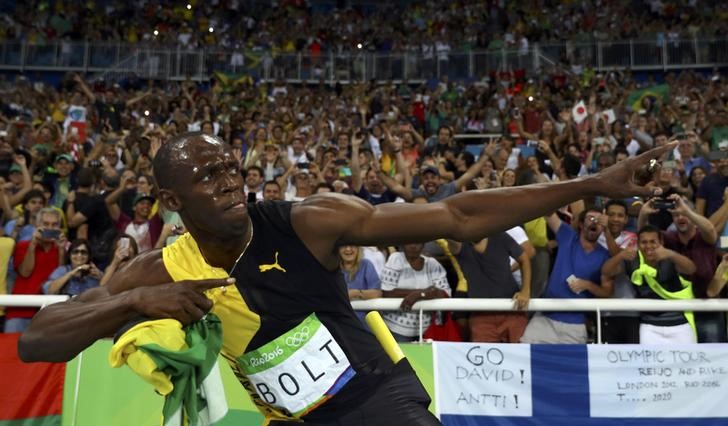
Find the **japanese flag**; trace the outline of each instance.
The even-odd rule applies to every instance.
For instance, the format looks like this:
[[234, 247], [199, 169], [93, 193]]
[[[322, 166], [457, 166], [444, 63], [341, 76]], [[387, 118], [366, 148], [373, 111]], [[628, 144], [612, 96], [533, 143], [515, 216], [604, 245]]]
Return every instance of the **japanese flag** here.
[[602, 111], [601, 115], [603, 120], [607, 123], [610, 124], [614, 123], [616, 120], [616, 116], [613, 109], [607, 109], [609, 110]]
[[579, 124], [587, 118], [588, 116], [587, 110], [584, 101], [582, 100], [575, 105], [572, 110], [572, 116], [575, 122]]

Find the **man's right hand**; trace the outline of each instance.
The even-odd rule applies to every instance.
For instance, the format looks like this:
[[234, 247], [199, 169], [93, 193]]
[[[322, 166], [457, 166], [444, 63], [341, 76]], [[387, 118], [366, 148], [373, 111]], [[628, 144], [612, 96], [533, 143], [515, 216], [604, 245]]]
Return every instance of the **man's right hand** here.
[[214, 303], [203, 294], [207, 290], [226, 287], [235, 283], [235, 278], [222, 279], [190, 280], [157, 286], [143, 287], [138, 287], [129, 291], [129, 300], [134, 310], [147, 317], [156, 319], [167, 318], [175, 319], [186, 325], [199, 320], [212, 308]]

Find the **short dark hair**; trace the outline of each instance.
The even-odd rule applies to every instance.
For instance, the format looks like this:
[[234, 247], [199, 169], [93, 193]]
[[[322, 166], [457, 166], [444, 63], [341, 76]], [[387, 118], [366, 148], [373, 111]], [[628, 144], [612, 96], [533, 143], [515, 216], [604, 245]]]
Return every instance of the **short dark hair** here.
[[642, 234], [647, 233], [656, 233], [661, 242], [662, 240], [662, 234], [660, 228], [656, 227], [656, 226], [651, 224], [647, 224], [640, 228], [637, 233], [638, 239], [640, 238]]
[[247, 177], [248, 173], [252, 170], [256, 170], [258, 171], [260, 176], [263, 177], [264, 175], [264, 171], [261, 167], [254, 165], [252, 165], [245, 170], [244, 176]]
[[269, 180], [264, 182], [263, 187], [264, 188], [267, 186], [274, 185], [278, 187], [280, 191], [281, 187], [280, 185], [277, 181], [273, 180]]
[[594, 207], [589, 207], [579, 213], [578, 217], [578, 221], [580, 224], [585, 222], [586, 215], [590, 212], [602, 213], [600, 210]]
[[626, 203], [621, 200], [609, 200], [605, 205], [604, 209], [605, 213], [611, 206], [618, 206], [622, 207], [625, 211], [626, 214], [628, 212], [628, 208], [626, 204]]
[[181, 153], [186, 151], [186, 146], [189, 140], [205, 135], [200, 131], [196, 132], [187, 132], [179, 134], [170, 139], [167, 143], [162, 144], [153, 160], [153, 170], [154, 176], [160, 189], [169, 188], [173, 187], [176, 180], [174, 174], [174, 170], [179, 166]]
[[79, 170], [76, 177], [77, 186], [87, 188], [93, 186], [96, 180], [94, 173], [94, 171], [89, 168], [84, 167]]
[[66, 251], [66, 263], [70, 266], [70, 260], [71, 252], [78, 247], [84, 245], [86, 246], [88, 253], [88, 260], [90, 264], [92, 258], [92, 254], [91, 247], [87, 239], [75, 239]]

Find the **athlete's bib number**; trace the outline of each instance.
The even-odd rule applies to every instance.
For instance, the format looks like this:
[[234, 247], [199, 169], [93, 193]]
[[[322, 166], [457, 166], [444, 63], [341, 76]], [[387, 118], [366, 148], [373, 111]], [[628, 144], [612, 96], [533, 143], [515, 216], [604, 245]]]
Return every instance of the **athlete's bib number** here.
[[248, 353], [239, 358], [239, 365], [252, 383], [261, 399], [270, 405], [286, 410], [296, 417], [303, 416], [332, 396], [355, 374], [346, 355], [325, 326], [312, 314], [296, 327], [256, 350]]

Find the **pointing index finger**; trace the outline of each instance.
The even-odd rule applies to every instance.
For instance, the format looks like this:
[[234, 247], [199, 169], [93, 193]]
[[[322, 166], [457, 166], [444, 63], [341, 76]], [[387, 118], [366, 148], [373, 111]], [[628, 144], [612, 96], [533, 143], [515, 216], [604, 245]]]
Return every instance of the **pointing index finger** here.
[[192, 289], [198, 292], [203, 292], [211, 289], [220, 287], [224, 287], [235, 284], [236, 279], [232, 277], [228, 277], [230, 278], [211, 279], [193, 281], [189, 281], [189, 284]]
[[677, 147], [679, 143], [678, 141], [674, 141], [660, 147], [654, 148], [647, 151], [634, 158], [634, 164], [638, 167], [649, 162], [649, 160], [658, 158], [665, 153], [670, 151]]

